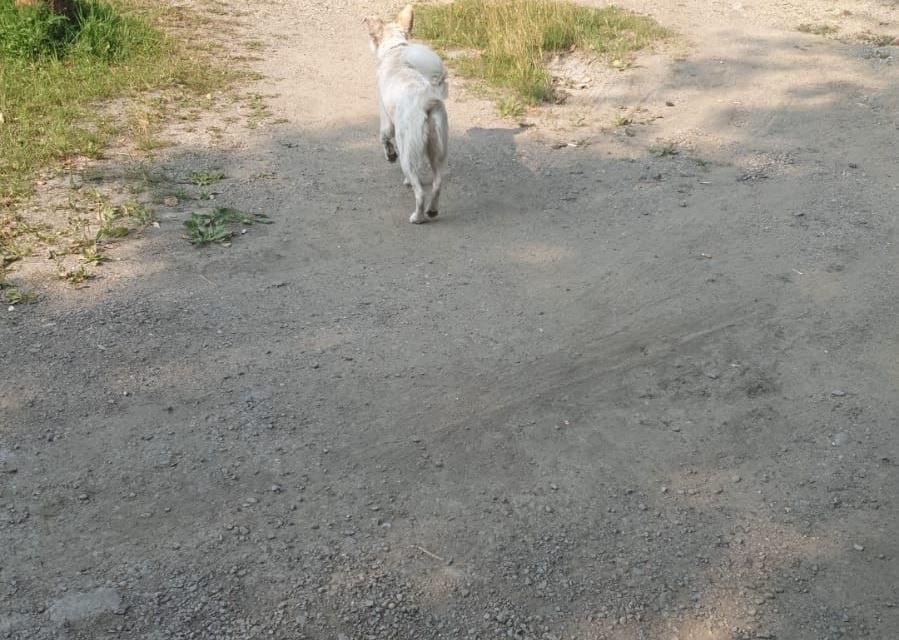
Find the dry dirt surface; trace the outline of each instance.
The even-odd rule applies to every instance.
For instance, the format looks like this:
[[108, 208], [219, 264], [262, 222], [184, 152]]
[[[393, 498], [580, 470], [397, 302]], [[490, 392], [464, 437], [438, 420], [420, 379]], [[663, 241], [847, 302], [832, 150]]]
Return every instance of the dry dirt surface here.
[[[546, 639], [681, 640], [895, 638], [899, 627], [899, 394], [899, 295], [897, 265], [899, 51], [853, 38], [861, 31], [899, 34], [895, 1], [624, 1], [680, 32], [679, 40], [643, 57], [626, 73], [569, 60], [557, 62], [576, 73], [567, 103], [526, 115], [524, 125], [497, 118], [492, 103], [452, 79], [450, 174], [437, 223], [411, 226], [412, 197], [378, 149], [373, 63], [360, 18], [397, 9], [384, 3], [288, 1], [239, 3], [244, 36], [264, 43], [257, 91], [269, 96], [273, 117], [255, 129], [225, 124], [219, 137], [184, 134], [161, 162], [172, 175], [221, 166], [227, 177], [216, 188], [216, 201], [272, 216], [273, 225], [252, 227], [229, 247], [193, 248], [180, 237], [189, 207], [174, 208], [85, 290], [49, 290], [41, 303], [0, 313], [0, 638]], [[840, 33], [826, 38], [796, 31], [798, 23], [839, 23]], [[613, 118], [624, 112], [634, 123], [616, 128]]]

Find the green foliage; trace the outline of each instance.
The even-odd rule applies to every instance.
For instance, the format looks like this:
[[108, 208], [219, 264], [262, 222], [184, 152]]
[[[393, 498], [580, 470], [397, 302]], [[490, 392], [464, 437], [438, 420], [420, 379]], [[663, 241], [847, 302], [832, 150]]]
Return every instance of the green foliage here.
[[218, 207], [213, 212], [200, 214], [194, 213], [183, 223], [188, 231], [188, 240], [195, 245], [203, 245], [212, 243], [227, 244], [233, 235], [231, 224], [251, 225], [255, 223], [270, 224], [270, 220], [264, 214], [247, 214], [231, 207]]

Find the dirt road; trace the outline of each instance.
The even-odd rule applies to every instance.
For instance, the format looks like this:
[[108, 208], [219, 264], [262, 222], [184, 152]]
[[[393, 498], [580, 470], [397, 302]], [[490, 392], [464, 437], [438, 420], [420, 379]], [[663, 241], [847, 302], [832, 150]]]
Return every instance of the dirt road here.
[[[527, 127], [496, 118], [493, 105], [452, 80], [450, 173], [437, 224], [408, 225], [413, 200], [377, 147], [373, 67], [360, 17], [389, 11], [385, 3], [291, 1], [242, 4], [245, 34], [266, 44], [258, 90], [269, 97], [274, 119], [256, 129], [225, 125], [221, 138], [183, 132], [163, 167], [175, 176], [210, 166], [225, 170], [215, 201], [272, 216], [274, 225], [252, 228], [229, 248], [194, 249], [179, 237], [189, 207], [174, 209], [86, 291], [50, 293], [43, 303], [0, 313], [0, 638], [482, 638], [666, 640], [893, 638], [899, 625], [899, 431], [899, 340], [897, 258], [899, 81], [897, 48], [798, 33], [798, 23], [839, 23], [842, 34], [899, 32], [896, 3], [840, 2], [841, 14], [814, 2], [624, 2], [678, 30], [682, 38], [621, 74], [596, 65], [574, 69], [588, 78], [564, 105], [526, 116]], [[612, 126], [621, 112], [634, 124]]]

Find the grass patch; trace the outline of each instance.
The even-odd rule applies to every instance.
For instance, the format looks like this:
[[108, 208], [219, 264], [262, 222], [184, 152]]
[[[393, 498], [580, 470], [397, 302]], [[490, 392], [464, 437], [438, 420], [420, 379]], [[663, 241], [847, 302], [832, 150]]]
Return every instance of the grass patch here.
[[650, 152], [657, 157], [670, 157], [679, 155], [679, 151], [675, 143], [668, 143], [663, 145], [650, 148]]
[[[31, 195], [37, 173], [49, 173], [80, 158], [98, 158], [111, 138], [124, 134], [137, 148], [149, 151], [168, 144], [154, 136], [169, 108], [151, 102], [150, 96], [166, 105], [182, 106], [238, 77], [203, 51], [195, 14], [152, 0], [75, 0], [72, 17], [55, 15], [44, 2], [31, 6], [15, 6], [14, 0], [0, 0], [0, 256], [16, 256], [27, 246], [43, 244], [46, 240], [16, 210]], [[152, 112], [137, 131], [122, 110], [129, 110], [134, 103], [147, 103]], [[104, 104], [125, 98], [113, 108]], [[109, 234], [114, 237], [117, 232], [112, 226]]]
[[194, 213], [183, 223], [188, 231], [187, 239], [193, 244], [199, 246], [214, 243], [229, 245], [234, 232], [231, 225], [239, 224], [248, 226], [256, 223], [265, 224], [271, 224], [270, 220], [264, 214], [247, 214], [231, 207], [218, 207], [213, 212], [200, 214]]
[[442, 49], [462, 49], [473, 53], [451, 58], [449, 62], [462, 74], [483, 79], [490, 86], [513, 93], [528, 105], [552, 100], [554, 90], [553, 79], [545, 64], [547, 54], [578, 49], [600, 56], [615, 67], [626, 68], [635, 53], [656, 41], [668, 37], [671, 33], [648, 17], [637, 15], [617, 7], [589, 8], [558, 0], [457, 0], [451, 4], [425, 5], [416, 8], [416, 34]]
[[212, 170], [210, 171], [190, 171], [188, 178], [190, 183], [196, 186], [210, 186], [215, 184], [222, 180], [225, 176], [224, 172], [220, 170]]
[[498, 114], [502, 117], [519, 117], [523, 115], [525, 111], [525, 106], [520, 99], [514, 96], [508, 96], [498, 101], [497, 106]]
[[832, 35], [839, 31], [839, 27], [826, 24], [816, 24], [804, 23], [797, 26], [797, 31], [804, 33], [822, 36]]
[[899, 42], [899, 39], [891, 35], [874, 33], [869, 31], [865, 31], [860, 33], [856, 34], [856, 39], [863, 42], [879, 47], [884, 47]]

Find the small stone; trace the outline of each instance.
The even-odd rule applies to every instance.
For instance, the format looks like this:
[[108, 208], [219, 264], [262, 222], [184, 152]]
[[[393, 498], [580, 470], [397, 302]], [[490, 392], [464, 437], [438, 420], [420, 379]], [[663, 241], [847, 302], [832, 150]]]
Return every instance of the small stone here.
[[101, 588], [90, 592], [70, 593], [54, 602], [49, 609], [49, 614], [51, 621], [59, 625], [91, 619], [106, 613], [112, 613], [121, 609], [122, 605], [121, 598], [116, 590], [109, 588]]
[[270, 488], [271, 492], [275, 493], [279, 493], [283, 490], [281, 486], [277, 484], [273, 484]]
[[855, 543], [857, 544], [853, 544], [853, 548], [854, 550], [859, 552], [864, 551], [865, 547], [862, 545]]
[[84, 493], [77, 495], [77, 499], [80, 501], [87, 501], [89, 498], [88, 494]]
[[731, 480], [733, 483], [737, 483], [741, 482], [742, 479], [740, 475], [736, 475], [736, 474], [732, 476], [731, 475]]
[[831, 391], [831, 396], [834, 397], [843, 397], [847, 395], [846, 391], [840, 389], [836, 389], [836, 390]]
[[832, 446], [842, 446], [848, 443], [849, 435], [845, 432], [839, 432], [833, 436], [832, 441]]

